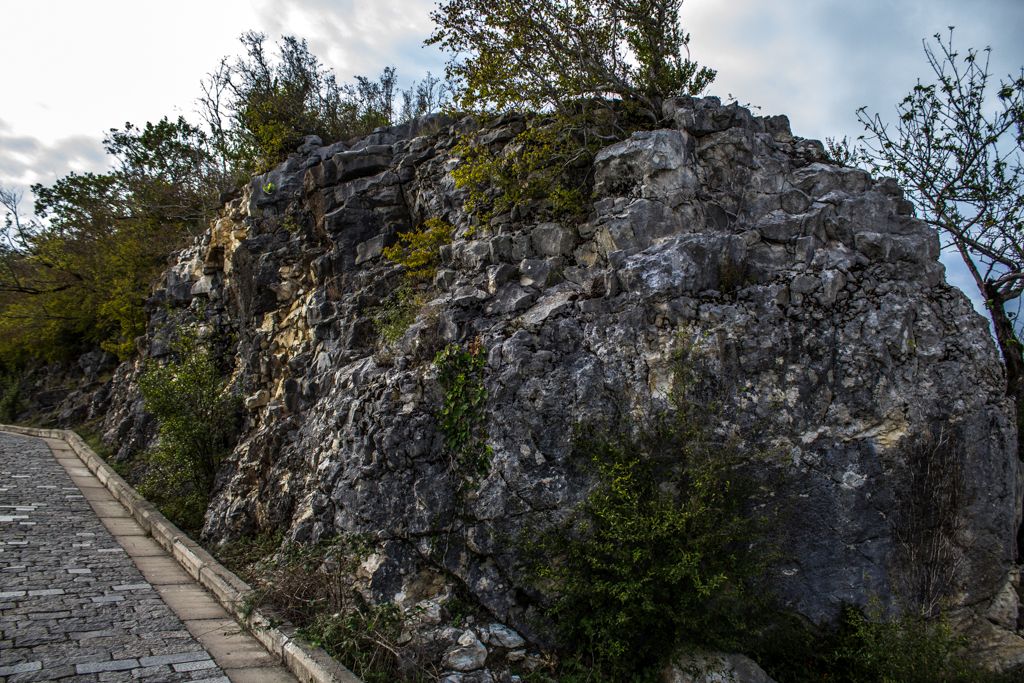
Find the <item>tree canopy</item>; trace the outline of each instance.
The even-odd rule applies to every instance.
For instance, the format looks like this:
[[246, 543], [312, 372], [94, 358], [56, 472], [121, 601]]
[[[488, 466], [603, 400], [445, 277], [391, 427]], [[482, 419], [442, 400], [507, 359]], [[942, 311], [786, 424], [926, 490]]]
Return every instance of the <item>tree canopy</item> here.
[[311, 52], [306, 40], [286, 35], [277, 44], [276, 53], [268, 47], [265, 33], [247, 32], [240, 37], [244, 54], [235, 58], [225, 57], [203, 82], [199, 108], [210, 129], [216, 150], [240, 179], [281, 162], [302, 143], [304, 136], [316, 135], [326, 142], [345, 140], [397, 122], [396, 100], [400, 94], [405, 104], [401, 116], [414, 117], [432, 113], [443, 104], [445, 96], [438, 80], [429, 75], [405, 91], [399, 91], [396, 67], [386, 66], [376, 78], [357, 75], [351, 83], [339, 83], [334, 73]]
[[180, 247], [183, 240], [202, 231], [216, 209], [221, 178], [218, 163], [203, 132], [180, 117], [174, 121], [165, 118], [140, 128], [129, 124], [110, 131], [103, 144], [115, 162], [109, 173], [71, 173], [48, 186], [34, 185], [36, 217], [25, 219], [20, 215], [20, 194], [8, 189], [0, 191], [7, 215], [0, 261], [0, 357], [8, 362], [27, 355], [53, 359], [100, 346], [123, 357], [134, 351], [134, 339], [146, 328], [143, 304], [151, 283], [164, 265], [168, 254]]
[[660, 99], [671, 95], [700, 93], [714, 78], [715, 72], [690, 60], [686, 54], [689, 37], [679, 25], [680, 0], [444, 0], [431, 13], [437, 27], [427, 43], [439, 45], [451, 54], [446, 73], [460, 93], [459, 104], [470, 110], [558, 110], [577, 100], [611, 96], [641, 105], [651, 116], [660, 117]]

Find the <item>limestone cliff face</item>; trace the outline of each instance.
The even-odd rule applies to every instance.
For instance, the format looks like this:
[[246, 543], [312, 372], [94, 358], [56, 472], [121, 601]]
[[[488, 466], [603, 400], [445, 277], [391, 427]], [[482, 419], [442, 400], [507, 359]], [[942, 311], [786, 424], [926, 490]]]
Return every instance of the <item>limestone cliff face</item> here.
[[[767, 487], [763, 502], [777, 507], [785, 550], [774, 580], [784, 601], [816, 623], [833, 619], [843, 603], [893, 602], [921, 590], [923, 554], [941, 549], [941, 589], [958, 605], [991, 615], [1013, 629], [1017, 604], [1007, 585], [1015, 559], [1022, 493], [1015, 430], [997, 354], [984, 322], [961, 293], [945, 284], [936, 234], [916, 219], [896, 184], [828, 163], [820, 143], [793, 137], [784, 117], [761, 118], [713, 99], [681, 99], [666, 104], [673, 128], [640, 133], [600, 151], [594, 163], [594, 196], [586, 220], [578, 225], [533, 222], [524, 210], [473, 230], [450, 174], [457, 134], [474, 124], [436, 121], [427, 133], [408, 126], [379, 132], [353, 146], [313, 144], [249, 185], [195, 247], [181, 254], [156, 295], [147, 353], [163, 355], [171, 327], [194, 318], [234, 343], [235, 383], [247, 398], [246, 430], [221, 475], [204, 533], [214, 541], [268, 528], [286, 528], [290, 538], [308, 542], [338, 532], [366, 532], [378, 541], [377, 552], [364, 567], [376, 598], [412, 605], [459, 581], [498, 619], [529, 633], [529, 601], [521, 590], [515, 542], [524, 530], [565, 517], [593, 484], [572, 461], [573, 428], [626, 408], [643, 413], [664, 406], [682, 341], [704, 375], [731, 392], [727, 418], [768, 457], [750, 465]], [[472, 340], [486, 347], [487, 439], [494, 453], [488, 475], [463, 500], [435, 417], [442, 400], [432, 359], [445, 344]], [[380, 255], [397, 234], [435, 216], [456, 226], [429, 300], [400, 340], [390, 346], [379, 341], [370, 315], [401, 282], [401, 270]], [[133, 434], [132, 410], [118, 409], [107, 420], [108, 435], [121, 441]], [[482, 135], [498, 150], [524, 122], [506, 117]], [[122, 367], [113, 393], [125, 408], [132, 402], [131, 369]], [[954, 498], [955, 506], [919, 523], [912, 518], [941, 499]]]

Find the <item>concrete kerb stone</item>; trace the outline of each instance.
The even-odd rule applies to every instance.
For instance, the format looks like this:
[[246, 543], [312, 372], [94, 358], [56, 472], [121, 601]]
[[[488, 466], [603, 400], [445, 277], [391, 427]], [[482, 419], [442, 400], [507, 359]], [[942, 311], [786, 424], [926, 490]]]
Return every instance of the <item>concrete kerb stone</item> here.
[[179, 540], [175, 540], [172, 547], [172, 555], [185, 570], [197, 581], [201, 583], [201, 571], [205, 564], [194, 552]]
[[251, 588], [232, 573], [218, 571], [218, 565], [206, 564], [200, 570], [200, 582], [212, 592], [226, 609], [235, 616], [245, 618], [245, 606], [248, 598], [252, 592]]
[[362, 683], [360, 679], [332, 658], [322, 648], [314, 648], [294, 638], [294, 628], [287, 624], [273, 626], [271, 620], [257, 610], [247, 608], [247, 599], [252, 592], [252, 588], [215, 559], [162, 515], [151, 503], [143, 498], [101, 459], [92, 450], [77, 434], [69, 430], [40, 429], [0, 424], [0, 431], [64, 441], [85, 465], [129, 512], [132, 516], [191, 576], [212, 593], [224, 608], [242, 622], [254, 637], [272, 654], [282, 659], [286, 667], [303, 683]]
[[284, 645], [284, 660], [290, 670], [308, 672], [303, 676], [297, 676], [303, 681], [310, 681], [330, 680], [342, 683], [361, 683], [357, 677], [328, 656], [322, 649], [313, 650], [302, 646], [292, 639]]
[[247, 610], [244, 601], [238, 605], [238, 613], [254, 637], [271, 653], [284, 660], [284, 648], [294, 635], [294, 628], [286, 625], [275, 628], [265, 616], [254, 610]]

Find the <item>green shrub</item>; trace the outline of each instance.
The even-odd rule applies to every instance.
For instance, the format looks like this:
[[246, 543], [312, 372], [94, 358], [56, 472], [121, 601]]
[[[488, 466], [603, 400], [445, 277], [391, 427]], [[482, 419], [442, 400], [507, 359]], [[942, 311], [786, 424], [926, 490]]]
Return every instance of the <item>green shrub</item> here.
[[0, 377], [0, 423], [6, 423], [10, 424], [15, 422], [22, 406], [21, 387], [20, 378], [15, 374], [12, 374]]
[[420, 227], [398, 234], [398, 240], [394, 245], [384, 248], [383, 256], [388, 260], [404, 267], [407, 284], [411, 287], [431, 283], [440, 263], [440, 248], [451, 243], [454, 230], [453, 226], [439, 218], [433, 217], [428, 219]]
[[388, 260], [404, 268], [401, 284], [390, 294], [383, 304], [369, 311], [379, 338], [386, 344], [392, 344], [400, 339], [414, 322], [425, 302], [430, 298], [431, 284], [440, 263], [440, 248], [451, 243], [454, 230], [453, 226], [439, 218], [434, 217], [428, 219], [418, 227], [399, 234], [397, 243], [383, 249], [383, 256]]
[[413, 290], [408, 284], [403, 284], [396, 289], [385, 301], [382, 305], [370, 310], [370, 315], [379, 338], [387, 344], [392, 344], [398, 341], [415, 321], [418, 313], [427, 299], [424, 294]]
[[227, 389], [210, 353], [192, 338], [186, 338], [175, 345], [175, 358], [165, 364], [149, 363], [139, 381], [146, 408], [159, 422], [159, 439], [157, 445], [147, 453], [147, 473], [139, 491], [156, 504], [169, 519], [190, 532], [200, 529], [219, 464], [233, 447], [237, 434], [240, 403], [238, 396]]
[[444, 392], [443, 404], [438, 413], [440, 427], [445, 436], [445, 444], [451, 458], [452, 470], [459, 474], [465, 482], [471, 483], [488, 474], [493, 449], [487, 444], [486, 415], [487, 393], [483, 375], [486, 364], [486, 350], [477, 340], [464, 349], [459, 344], [451, 344], [438, 353], [433, 363], [438, 370], [438, 380]]
[[750, 651], [768, 674], [781, 683], [817, 683], [824, 680], [833, 683], [1007, 683], [1020, 680], [1020, 672], [997, 673], [986, 669], [967, 653], [968, 642], [964, 636], [957, 634], [944, 618], [928, 619], [916, 613], [887, 618], [877, 604], [866, 613], [853, 607], [845, 607], [838, 625], [816, 633], [792, 616], [777, 616], [772, 628], [762, 633], [762, 643]]
[[331, 656], [342, 662], [366, 683], [392, 683], [397, 680], [412, 681], [434, 680], [415, 674], [402, 676], [402, 665], [390, 648], [400, 639], [402, 627], [401, 611], [393, 604], [377, 605], [361, 604], [343, 612], [318, 614], [311, 623], [299, 630], [299, 635], [316, 646], [324, 648]]
[[758, 600], [749, 587], [764, 571], [762, 556], [752, 545], [759, 535], [760, 523], [744, 513], [749, 487], [735, 469], [745, 456], [737, 440], [716, 436], [704, 410], [681, 406], [632, 431], [627, 425], [615, 431], [591, 430], [600, 436], [579, 439], [576, 450], [584, 454], [597, 479], [596, 487], [566, 524], [548, 533], [539, 543], [538, 585], [556, 597], [546, 610], [564, 654], [561, 675], [572, 681], [572, 670], [583, 666], [595, 681], [651, 681], [681, 643], [734, 650], [750, 628]]
[[[248, 563], [247, 575], [255, 590], [252, 602], [299, 627], [299, 635], [325, 650], [367, 683], [412, 682], [436, 680], [427, 676], [418, 659], [419, 653], [399, 645], [404, 616], [394, 604], [374, 605], [367, 603], [357, 589], [353, 578], [371, 548], [362, 537], [348, 536], [308, 545], [288, 543], [274, 556]], [[241, 553], [251, 557], [252, 546]], [[258, 546], [266, 548], [262, 541]]]
[[485, 226], [493, 217], [530, 204], [545, 204], [541, 216], [554, 219], [578, 217], [585, 212], [585, 201], [588, 195], [586, 170], [599, 146], [595, 143], [581, 143], [574, 128], [579, 122], [564, 116], [550, 120], [535, 120], [497, 153], [467, 136], [463, 137], [453, 150], [453, 154], [460, 158], [460, 164], [452, 172], [456, 187], [469, 191], [463, 208]]

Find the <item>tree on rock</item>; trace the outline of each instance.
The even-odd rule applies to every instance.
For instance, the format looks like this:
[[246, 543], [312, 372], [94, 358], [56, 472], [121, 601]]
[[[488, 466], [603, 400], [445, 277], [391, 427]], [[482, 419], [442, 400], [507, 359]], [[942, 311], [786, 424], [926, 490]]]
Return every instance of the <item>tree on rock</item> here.
[[679, 23], [680, 0], [444, 0], [431, 12], [437, 28], [427, 43], [441, 46], [453, 55], [447, 66], [447, 75], [461, 90], [460, 104], [468, 109], [507, 111], [511, 109], [558, 110], [580, 99], [612, 96], [640, 106], [650, 117], [659, 118], [661, 99], [671, 95], [700, 93], [714, 78], [715, 72], [692, 61], [685, 55], [689, 38]]
[[935, 33], [937, 48], [925, 43], [925, 53], [936, 80], [930, 84], [919, 81], [897, 107], [898, 120], [891, 127], [877, 114], [869, 114], [863, 108], [857, 113], [868, 134], [864, 137], [868, 159], [881, 172], [895, 176], [905, 188], [920, 217], [939, 231], [947, 245], [957, 249], [983, 298], [1006, 366], [1008, 394], [1018, 401], [1018, 422], [1024, 424], [1024, 355], [1014, 313], [1007, 306], [1024, 295], [1024, 93], [1024, 68], [1020, 76], [1000, 83], [994, 94], [990, 91], [989, 49], [960, 53], [954, 50], [951, 27], [947, 38]]

